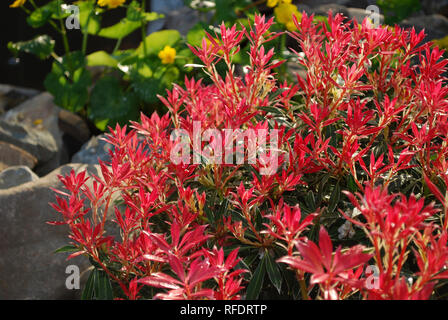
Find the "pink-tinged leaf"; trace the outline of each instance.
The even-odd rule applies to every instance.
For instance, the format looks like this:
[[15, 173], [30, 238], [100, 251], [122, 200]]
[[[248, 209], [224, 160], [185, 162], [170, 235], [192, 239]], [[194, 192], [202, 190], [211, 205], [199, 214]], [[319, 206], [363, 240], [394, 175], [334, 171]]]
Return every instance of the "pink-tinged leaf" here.
[[309, 263], [304, 261], [297, 257], [285, 256], [277, 260], [277, 262], [282, 263], [288, 264], [290, 267], [307, 272], [312, 273], [316, 272], [316, 268], [314, 266], [309, 264]]
[[142, 278], [143, 279], [138, 280], [138, 282], [149, 286], [168, 289], [177, 289], [181, 288], [182, 283], [168, 275], [158, 272], [160, 273], [154, 273], [150, 276]]
[[69, 260], [76, 257], [81, 255], [85, 253], [85, 251], [79, 251], [74, 253], [73, 253], [68, 256], [66, 260]]
[[424, 174], [424, 178], [426, 183], [428, 187], [431, 191], [441, 203], [445, 206], [447, 206], [445, 198], [440, 191], [436, 185]]
[[320, 250], [322, 254], [322, 261], [325, 267], [325, 268], [330, 269], [332, 263], [333, 247], [332, 242], [326, 230], [323, 226], [321, 226], [319, 234], [319, 244]]
[[178, 277], [182, 282], [185, 282], [185, 272], [182, 263], [178, 257], [173, 254], [169, 254], [168, 256], [168, 260], [171, 267]]
[[320, 272], [324, 272], [322, 264], [322, 256], [321, 252], [315, 243], [314, 243], [310, 241], [305, 242], [307, 243], [299, 242], [297, 245], [299, 251], [303, 258], [303, 260], [307, 262], [314, 270], [312, 271], [313, 273]]
[[206, 298], [210, 300], [214, 300], [214, 296], [215, 292], [211, 289], [203, 289], [191, 294], [191, 298]]
[[145, 254], [139, 259], [135, 261], [138, 262], [145, 260], [153, 261], [161, 263], [166, 263], [167, 261], [167, 259], [157, 256], [150, 254]]
[[146, 231], [143, 231], [143, 235], [144, 234], [149, 237], [150, 240], [155, 244], [162, 250], [166, 252], [169, 252], [171, 248], [170, 246], [163, 237], [163, 236], [158, 234], [150, 233]]

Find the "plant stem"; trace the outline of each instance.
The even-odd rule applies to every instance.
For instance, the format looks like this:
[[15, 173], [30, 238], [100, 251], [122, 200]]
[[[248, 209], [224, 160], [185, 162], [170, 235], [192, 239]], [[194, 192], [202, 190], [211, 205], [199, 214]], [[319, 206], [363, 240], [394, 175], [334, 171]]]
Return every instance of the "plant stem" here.
[[118, 49], [119, 51], [120, 44], [121, 46], [122, 38], [119, 38], [116, 43], [115, 48], [114, 46], [113, 53], [115, 53]]
[[[141, 33], [143, 45], [144, 57], [148, 56], [147, 55], [147, 51], [146, 36], [146, 28], [145, 30], [146, 24], [146, 20], [143, 20], [141, 26]], [[145, 14], [146, 6], [146, 0], [142, 0], [142, 11], [143, 15]]]
[[67, 62], [69, 69], [70, 73], [73, 71], [70, 56], [69, 57], [70, 49], [66, 30], [64, 26], [63, 20], [61, 16], [61, 4], [62, 6], [61, 0], [58, 0], [57, 4], [58, 6], [58, 15], [60, 26], [60, 30], [63, 42], [64, 48], [66, 54]]
[[300, 285], [301, 293], [303, 300], [310, 300], [310, 298], [308, 294], [308, 291], [306, 283], [304, 278], [302, 277], [304, 276], [299, 275], [299, 272], [297, 271], [296, 275]]
[[96, 2], [94, 2], [93, 7], [89, 14], [87, 18], [87, 21], [85, 26], [83, 29], [83, 33], [82, 48], [82, 52], [84, 56], [86, 54], [88, 35], [88, 31], [90, 20], [92, 16], [96, 9]]

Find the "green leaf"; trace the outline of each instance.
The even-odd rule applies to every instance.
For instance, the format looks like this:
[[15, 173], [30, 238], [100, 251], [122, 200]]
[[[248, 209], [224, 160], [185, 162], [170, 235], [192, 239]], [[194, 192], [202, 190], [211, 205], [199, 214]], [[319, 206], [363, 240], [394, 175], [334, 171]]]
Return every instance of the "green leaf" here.
[[268, 106], [264, 107], [258, 107], [258, 109], [266, 112], [279, 115], [283, 115], [283, 113], [281, 109], [276, 107], [271, 107]]
[[[152, 54], [156, 55], [167, 45], [172, 47], [181, 39], [181, 35], [178, 30], [173, 30], [167, 29], [169, 30], [164, 30], [155, 32], [146, 37], [145, 41], [147, 48], [147, 52], [150, 56]], [[143, 56], [144, 51], [142, 42], [137, 49], [136, 54], [140, 56]]]
[[157, 94], [161, 93], [160, 92], [160, 84], [158, 80], [153, 78], [140, 78], [142, 79], [134, 80], [131, 84], [132, 89], [141, 101], [149, 104], [153, 104], [158, 102]]
[[129, 5], [127, 10], [126, 17], [129, 21], [144, 21], [145, 17], [145, 15], [144, 15], [141, 7], [139, 2], [134, 0]]
[[[174, 66], [169, 66], [171, 67], [167, 67], [161, 75], [159, 79], [163, 89], [167, 88], [171, 88], [173, 83], [175, 83], [179, 77], [180, 73], [178, 68]], [[156, 79], [157, 78], [157, 74], [155, 74]]]
[[87, 56], [87, 65], [90, 66], [100, 66], [117, 67], [118, 63], [119, 62], [115, 59], [105, 51], [97, 51]]
[[314, 194], [312, 191], [308, 191], [308, 192], [305, 198], [305, 202], [309, 210], [314, 211], [316, 210], [316, 203], [315, 199]]
[[338, 181], [334, 188], [330, 198], [329, 205], [329, 212], [334, 212], [339, 202], [341, 194], [341, 190], [339, 181]]
[[74, 51], [63, 57], [61, 62], [60, 63], [61, 67], [65, 70], [63, 71], [69, 72], [71, 76], [72, 75], [77, 71], [86, 67], [87, 63], [86, 57], [84, 55], [81, 51]]
[[55, 13], [55, 15], [62, 11], [60, 8], [58, 12], [58, 5], [57, 1], [51, 1], [45, 5], [36, 9], [28, 16], [26, 20], [29, 25], [34, 28], [38, 28], [44, 26], [52, 17]]
[[[130, 20], [126, 17], [116, 24], [106, 28], [102, 28], [98, 34], [98, 35], [106, 38], [115, 39], [121, 39], [127, 36], [136, 30], [141, 27], [142, 23], [141, 21], [136, 21]], [[153, 12], [149, 13], [145, 13], [143, 21], [151, 21], [159, 19], [160, 15], [156, 13]]]
[[253, 275], [247, 288], [246, 295], [246, 300], [256, 300], [260, 294], [266, 272], [265, 263], [265, 257], [262, 258]]
[[206, 30], [206, 25], [202, 24], [204, 23], [199, 22], [190, 29], [186, 36], [186, 39], [189, 44], [193, 46], [201, 46], [202, 40], [206, 35], [205, 28]]
[[348, 188], [351, 193], [355, 193], [357, 191], [358, 187], [355, 181], [353, 176], [350, 173], [347, 177], [347, 184]]
[[98, 34], [98, 35], [106, 38], [115, 39], [120, 39], [125, 37], [130, 34], [141, 26], [140, 22], [131, 21], [126, 18], [124, 18], [118, 23], [112, 26], [104, 28], [102, 28]]
[[277, 264], [273, 259], [268, 252], [265, 253], [266, 261], [266, 270], [271, 281], [271, 282], [277, 290], [280, 295], [283, 279], [281, 273]]
[[55, 43], [56, 42], [47, 35], [40, 35], [31, 40], [27, 41], [19, 42], [15, 43], [9, 42], [8, 44], [8, 48], [14, 55], [18, 55], [19, 52], [24, 52], [36, 55], [39, 59], [45, 59], [49, 57], [52, 53], [54, 49]]
[[160, 94], [165, 94], [165, 90], [172, 87], [172, 83], [175, 83], [178, 79], [180, 75], [179, 69], [173, 65], [167, 66], [161, 66], [152, 59], [139, 60], [132, 70], [131, 76], [132, 80], [131, 87], [141, 100], [149, 104], [154, 104], [159, 102], [157, 95]]
[[385, 17], [386, 24], [394, 24], [399, 22], [407, 18], [413, 13], [418, 11], [421, 9], [421, 5], [420, 0], [378, 0], [377, 3]]
[[235, 20], [237, 17], [233, 6], [229, 6], [229, 0], [215, 0], [216, 11], [215, 16], [216, 21], [220, 22], [223, 21], [231, 22]]
[[93, 269], [90, 273], [84, 289], [81, 298], [81, 300], [92, 300], [94, 296], [94, 286], [96, 279], [96, 269]]
[[68, 245], [64, 246], [54, 251], [54, 253], [61, 253], [70, 252], [74, 252], [79, 250], [78, 248], [72, 245]]
[[88, 113], [90, 118], [95, 121], [99, 121], [109, 119], [108, 123], [113, 122], [122, 122], [133, 119], [136, 119], [138, 115], [138, 107], [136, 97], [132, 94], [124, 93], [119, 80], [110, 76], [106, 76], [99, 80], [92, 91]]
[[101, 14], [104, 10], [100, 8], [96, 8], [95, 1], [90, 0], [88, 1], [79, 1], [75, 4], [79, 7], [79, 20], [82, 30], [87, 30], [88, 34], [96, 35], [101, 29]]
[[109, 277], [105, 271], [101, 270], [95, 269], [96, 273], [95, 279], [94, 292], [95, 298], [98, 300], [113, 300], [113, 291], [111, 283]]
[[84, 56], [78, 52], [74, 52], [65, 57], [60, 61], [53, 63], [52, 71], [47, 76], [44, 82], [45, 87], [54, 97], [56, 105], [73, 112], [77, 112], [84, 108], [88, 100], [88, 88], [91, 84], [91, 76], [89, 71], [85, 68], [86, 60]]

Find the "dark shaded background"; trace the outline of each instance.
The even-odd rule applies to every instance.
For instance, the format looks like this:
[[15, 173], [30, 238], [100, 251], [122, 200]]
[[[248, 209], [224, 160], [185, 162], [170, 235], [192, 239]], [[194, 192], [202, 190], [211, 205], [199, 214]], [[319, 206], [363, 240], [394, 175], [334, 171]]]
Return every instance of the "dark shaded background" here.
[[[20, 54], [19, 58], [17, 61], [7, 48], [8, 41], [15, 42], [29, 40], [40, 34], [47, 34], [53, 38], [56, 42], [56, 53], [62, 56], [64, 51], [62, 45], [61, 36], [50, 26], [45, 26], [41, 28], [35, 29], [29, 26], [26, 22], [26, 14], [21, 8], [9, 8], [9, 5], [15, 0], [0, 0], [0, 83], [4, 84], [8, 84], [44, 90], [43, 84], [45, 77], [51, 69], [52, 58], [45, 60], [41, 60], [29, 54]], [[100, 50], [112, 51], [115, 45], [115, 40], [111, 40], [93, 36], [89, 36], [88, 47], [88, 53]], [[119, 21], [125, 14], [124, 8], [108, 11], [103, 17], [103, 26], [111, 25]], [[69, 38], [70, 47], [71, 51], [78, 50], [81, 48], [82, 38], [81, 30], [67, 30]], [[137, 46], [142, 39], [138, 30], [123, 40], [121, 49], [132, 48]], [[42, 5], [48, 2], [43, 0], [35, 0], [37, 6]], [[75, 1], [63, 1], [68, 4]]]

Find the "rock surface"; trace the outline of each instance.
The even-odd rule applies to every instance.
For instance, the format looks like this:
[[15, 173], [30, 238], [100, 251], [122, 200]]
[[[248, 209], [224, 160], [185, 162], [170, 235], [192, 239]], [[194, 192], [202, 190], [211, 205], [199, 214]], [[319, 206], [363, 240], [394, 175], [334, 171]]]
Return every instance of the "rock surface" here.
[[73, 169], [77, 172], [86, 169], [89, 174], [95, 174], [101, 176], [99, 166], [74, 164], [70, 164], [59, 168], [43, 178], [15, 187], [0, 191], [0, 215], [2, 222], [0, 226], [0, 299], [72, 299], [80, 297], [81, 290], [68, 290], [64, 284], [68, 276], [65, 272], [68, 265], [77, 265], [81, 272], [90, 265], [87, 258], [80, 256], [66, 262], [67, 253], [52, 253], [57, 249], [69, 243], [67, 226], [50, 226], [45, 222], [60, 220], [60, 216], [49, 206], [49, 202], [55, 202], [55, 193], [49, 187], [62, 189], [58, 174], [67, 175]]
[[35, 170], [41, 175], [44, 175], [58, 167], [62, 164], [68, 162], [68, 157], [63, 147], [62, 131], [59, 128], [59, 114], [61, 109], [54, 104], [52, 95], [47, 92], [44, 92], [28, 100], [16, 107], [10, 110], [2, 116], [3, 120], [11, 124], [19, 124], [28, 128], [36, 129], [42, 132], [46, 131], [51, 134], [56, 144], [57, 149], [55, 154], [50, 158], [44, 160], [40, 159], [40, 163], [39, 168]]
[[32, 155], [28, 152], [16, 146], [9, 143], [0, 142], [0, 171], [10, 167], [15, 166], [23, 165], [28, 167], [32, 169], [36, 166], [37, 162], [37, 158]]
[[7, 122], [4, 120], [0, 120], [0, 141], [10, 143], [28, 152], [38, 159], [38, 163], [45, 163], [57, 155], [58, 151], [58, 145], [54, 138], [48, 131], [26, 126], [18, 123], [14, 124]]
[[445, 37], [448, 33], [448, 18], [440, 14], [431, 14], [433, 15], [421, 16], [417, 16], [411, 17], [402, 21], [400, 25], [407, 28], [415, 27], [416, 31], [419, 32], [424, 29], [427, 36], [425, 39], [427, 41], [431, 40]]
[[29, 167], [25, 166], [14, 166], [0, 172], [0, 189], [6, 189], [24, 184], [25, 183], [38, 180], [39, 178]]
[[30, 98], [39, 94], [38, 90], [20, 87], [4, 84], [0, 84], [0, 114], [1, 114], [13, 108]]
[[96, 164], [98, 164], [98, 158], [103, 161], [110, 161], [110, 158], [108, 150], [111, 148], [110, 144], [101, 139], [105, 137], [104, 135], [98, 135], [100, 136], [95, 136], [90, 139], [87, 143], [83, 145], [80, 151], [73, 156], [71, 162], [73, 163]]
[[301, 0], [300, 3], [302, 3], [311, 7], [317, 7], [321, 5], [332, 4], [340, 5], [348, 7], [362, 8], [366, 8], [369, 5], [376, 4], [376, 0]]
[[182, 0], [166, 0], [162, 1], [158, 0], [151, 0], [151, 11], [164, 14], [166, 16], [162, 19], [159, 19], [155, 21], [151, 21], [148, 25], [147, 34], [157, 31], [163, 28], [166, 29], [174, 29], [178, 30], [181, 34], [185, 36], [192, 27], [199, 21], [199, 17], [198, 12], [186, 6]]
[[425, 1], [421, 1], [422, 10], [427, 14], [432, 14], [436, 13], [441, 14], [445, 16], [448, 16], [448, 0], [423, 0]]
[[78, 142], [82, 144], [88, 141], [90, 137], [90, 131], [85, 121], [79, 116], [67, 110], [61, 109], [58, 114], [58, 120], [59, 128], [63, 134], [68, 136], [72, 138]]
[[[366, 17], [370, 17], [370, 13], [365, 10], [366, 9], [352, 8], [347, 8], [348, 14], [349, 19], [355, 19], [359, 22], [357, 23], [362, 23]], [[384, 16], [381, 14], [379, 14], [379, 19], [378, 23], [380, 24], [384, 23]]]

